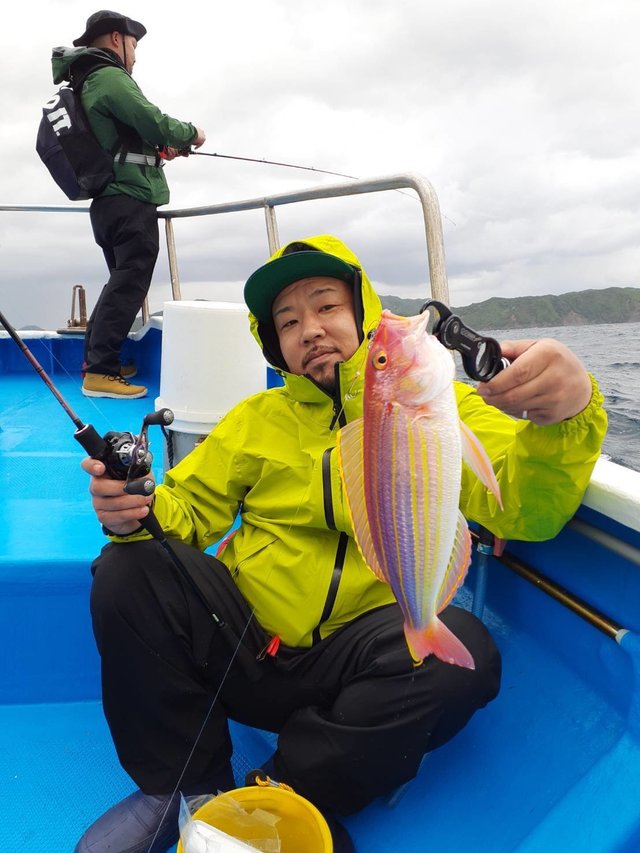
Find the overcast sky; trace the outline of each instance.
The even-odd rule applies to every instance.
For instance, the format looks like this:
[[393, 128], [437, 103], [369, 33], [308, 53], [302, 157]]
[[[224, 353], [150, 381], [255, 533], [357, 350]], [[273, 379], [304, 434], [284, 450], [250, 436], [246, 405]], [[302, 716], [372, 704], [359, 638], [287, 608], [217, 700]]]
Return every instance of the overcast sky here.
[[[640, 4], [635, 0], [441, 0], [404, 0], [396, 4], [374, 0], [257, 0], [171, 4], [113, 0], [118, 10], [142, 22], [149, 31], [139, 45], [134, 75], [146, 96], [166, 113], [204, 127], [208, 139], [202, 151], [289, 162], [361, 177], [417, 172], [428, 178], [438, 194], [442, 213], [451, 302], [459, 307], [494, 296], [531, 295], [640, 284], [640, 128], [637, 91], [640, 78]], [[58, 204], [72, 206], [51, 179], [33, 149], [41, 105], [53, 92], [50, 64], [51, 47], [69, 44], [84, 31], [86, 18], [98, 7], [83, 1], [36, 0], [13, 5], [2, 35], [3, 76], [0, 204]], [[87, 214], [0, 213], [0, 308], [18, 328], [30, 323], [55, 328], [69, 319], [72, 285], [85, 284], [90, 308], [105, 279], [104, 260], [93, 240]], [[416, 297], [429, 293], [425, 241], [419, 206], [410, 190], [278, 208], [280, 241], [326, 232], [340, 236], [354, 248], [380, 293]], [[183, 297], [241, 298], [241, 283], [268, 255], [263, 215], [260, 211], [177, 221], [175, 227]], [[342, 180], [316, 173], [208, 157], [190, 157], [167, 165], [172, 209], [245, 199]], [[152, 310], [168, 295], [166, 251], [162, 248], [152, 288]]]

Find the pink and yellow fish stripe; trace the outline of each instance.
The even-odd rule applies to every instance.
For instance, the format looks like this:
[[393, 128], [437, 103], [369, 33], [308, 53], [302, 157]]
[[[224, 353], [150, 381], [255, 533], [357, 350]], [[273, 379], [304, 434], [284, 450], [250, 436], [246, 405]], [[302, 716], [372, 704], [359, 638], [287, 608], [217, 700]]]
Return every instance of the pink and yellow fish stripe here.
[[417, 663], [431, 653], [450, 663], [473, 668], [473, 659], [465, 647], [437, 617], [463, 581], [470, 561], [471, 547], [468, 527], [458, 508], [463, 453], [474, 456], [473, 468], [499, 500], [499, 489], [485, 452], [468, 429], [462, 440], [453, 388], [454, 365], [451, 356], [436, 339], [426, 333], [427, 316], [402, 318], [385, 311], [369, 349], [365, 374], [364, 417], [341, 429], [338, 440], [339, 461], [356, 540], [365, 561], [377, 576], [390, 585], [403, 614], [405, 635], [410, 653]]

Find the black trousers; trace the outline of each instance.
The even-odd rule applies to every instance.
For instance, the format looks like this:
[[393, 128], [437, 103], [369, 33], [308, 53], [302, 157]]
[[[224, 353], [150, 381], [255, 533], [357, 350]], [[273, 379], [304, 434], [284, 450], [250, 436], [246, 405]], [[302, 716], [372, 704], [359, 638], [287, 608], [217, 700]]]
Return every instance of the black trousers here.
[[99, 296], [88, 322], [85, 337], [84, 358], [88, 372], [115, 375], [120, 370], [120, 349], [148, 292], [159, 250], [159, 236], [156, 205], [143, 202], [126, 195], [119, 194], [96, 198], [91, 204], [90, 217], [96, 243], [102, 248], [110, 275]]
[[181, 543], [171, 543], [183, 565], [212, 605], [207, 609], [179, 573], [165, 550], [155, 541], [107, 545], [93, 565], [94, 577], [91, 600], [94, 631], [101, 656], [104, 710], [122, 766], [146, 793], [172, 792], [180, 777], [183, 789], [197, 790], [228, 769], [232, 749], [227, 724], [228, 718], [279, 734], [275, 763], [276, 776], [323, 809], [349, 815], [414, 777], [424, 753], [443, 745], [464, 726], [476, 710], [487, 704], [498, 693], [501, 667], [499, 653], [483, 624], [468, 612], [451, 606], [440, 615], [471, 651], [477, 667], [474, 671], [443, 663], [431, 656], [416, 669], [407, 651], [399, 608], [394, 604], [368, 612], [308, 650], [281, 647], [276, 657], [257, 658], [269, 639], [256, 622], [225, 567], [214, 558]]

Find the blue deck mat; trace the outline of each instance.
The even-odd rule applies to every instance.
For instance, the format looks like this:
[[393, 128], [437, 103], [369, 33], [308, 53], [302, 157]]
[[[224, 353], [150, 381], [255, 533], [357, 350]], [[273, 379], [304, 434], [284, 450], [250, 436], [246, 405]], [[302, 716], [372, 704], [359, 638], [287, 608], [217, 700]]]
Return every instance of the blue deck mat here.
[[[624, 652], [574, 616], [558, 615], [558, 605], [545, 599], [538, 607], [541, 625], [554, 625], [563, 647], [548, 643], [547, 631], [515, 630], [512, 622], [526, 625], [534, 597], [543, 596], [497, 566], [492, 568], [492, 589], [525, 591], [488, 612], [489, 625], [505, 657], [501, 696], [475, 718], [455, 740], [427, 758], [419, 774], [394, 809], [381, 802], [346, 820], [360, 853], [469, 853], [505, 853], [526, 848], [528, 853], [613, 851], [635, 853], [640, 849], [640, 807], [636, 807], [640, 765], [638, 740], [628, 737], [624, 703], [618, 708], [613, 691], [624, 697], [628, 679], [619, 676], [609, 691], [604, 678], [590, 680], [574, 663], [579, 659], [596, 672], [606, 657]], [[4, 540], [0, 543], [0, 582], [5, 584], [6, 614], [2, 647], [4, 678], [32, 680], [52, 681], [40, 691], [47, 704], [40, 704], [37, 684], [30, 685], [32, 704], [0, 704], [0, 850], [24, 853], [70, 853], [83, 829], [134, 786], [119, 767], [98, 701], [50, 702], [56, 676], [64, 688], [64, 680], [46, 659], [56, 660], [55, 629], [40, 623], [51, 593], [50, 611], [59, 606], [55, 590], [60, 584], [73, 591], [80, 584], [76, 604], [70, 596], [56, 626], [77, 616], [86, 645], [91, 642], [87, 625], [88, 564], [104, 541], [87, 496], [88, 479], [78, 466], [84, 452], [73, 439], [74, 426], [47, 389], [29, 373], [2, 375], [2, 409], [0, 413], [0, 480], [3, 485]], [[138, 431], [143, 415], [153, 410], [158, 388], [152, 377], [150, 397], [138, 401], [86, 400], [81, 394], [78, 374], [56, 376], [55, 382], [84, 422], [91, 422], [101, 434], [110, 429]], [[245, 772], [263, 760], [272, 746], [259, 732], [234, 727], [236, 781], [241, 783]], [[558, 805], [569, 802], [577, 789], [591, 793], [584, 803], [603, 803], [576, 821], [573, 810], [560, 846], [554, 846]], [[94, 667], [93, 682], [97, 686], [97, 657], [92, 647], [83, 665]], [[619, 782], [614, 799], [607, 795], [615, 780], [606, 774], [619, 765]], [[161, 431], [152, 427], [153, 448], [161, 462]], [[626, 810], [625, 824], [620, 826], [614, 809]], [[469, 607], [469, 592], [463, 590], [459, 600]], [[40, 676], [35, 676], [38, 655], [42, 656]], [[81, 698], [82, 684], [73, 695]]]
[[[361, 853], [423, 853], [428, 849], [462, 853], [473, 850], [501, 853], [516, 850], [547, 813], [620, 738], [624, 723], [594, 692], [529, 639], [496, 632], [505, 657], [505, 678], [500, 698], [477, 715], [455, 740], [427, 758], [417, 779], [409, 785], [399, 804], [392, 808], [381, 802], [346, 820]], [[131, 783], [119, 767], [98, 702], [49, 705], [0, 706], [0, 836], [5, 850], [39, 853], [44, 850], [69, 853], [84, 827], [133, 788]], [[241, 784], [244, 772], [262, 761], [271, 747], [260, 734], [237, 727], [234, 731], [236, 781]]]

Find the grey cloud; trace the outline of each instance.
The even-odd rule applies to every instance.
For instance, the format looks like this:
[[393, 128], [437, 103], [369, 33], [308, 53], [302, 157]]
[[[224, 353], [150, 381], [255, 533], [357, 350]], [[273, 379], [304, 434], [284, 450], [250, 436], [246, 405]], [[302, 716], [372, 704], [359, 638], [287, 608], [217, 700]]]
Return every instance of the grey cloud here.
[[[149, 25], [149, 35], [139, 47], [135, 76], [147, 96], [171, 114], [194, 121], [208, 131], [207, 151], [284, 161], [363, 176], [411, 170], [425, 174], [440, 196], [452, 301], [458, 305], [498, 295], [556, 292], [616, 284], [637, 286], [640, 158], [633, 91], [640, 74], [636, 37], [640, 22], [640, 7], [632, 0], [543, 0], [531, 5], [499, 0], [453, 0], [443, 5], [410, 0], [394, 6], [380, 0], [329, 0], [321, 7], [307, 0], [291, 5], [281, 0], [253, 0], [224, 7], [198, 5], [182, 15], [160, 16], [154, 3], [138, 0], [132, 13]], [[32, 39], [8, 44], [4, 54], [11, 81], [20, 79], [20, 89], [8, 85], [0, 137], [3, 152], [2, 203], [67, 203], [49, 179], [33, 148], [39, 107], [52, 89], [49, 59], [52, 44], [70, 42], [87, 15], [82, 3], [38, 2], [15, 13], [29, 22]], [[277, 210], [281, 240], [330, 230], [352, 243], [381, 292], [421, 297], [427, 284], [424, 232], [416, 200], [394, 194], [304, 204]], [[72, 213], [61, 221], [0, 213], [0, 251], [11, 310], [42, 315], [48, 302], [67, 306], [71, 284], [82, 280], [95, 295], [105, 272], [86, 217]], [[261, 211], [175, 223], [181, 278], [186, 282], [239, 283], [269, 254]], [[245, 198], [331, 182], [331, 177], [258, 164], [197, 157], [168, 165], [173, 209]], [[161, 253], [153, 286], [163, 292], [169, 280], [165, 252]]]

